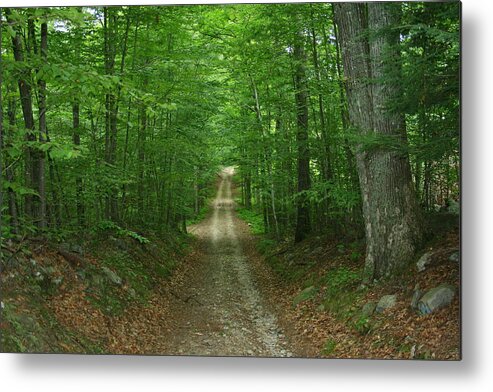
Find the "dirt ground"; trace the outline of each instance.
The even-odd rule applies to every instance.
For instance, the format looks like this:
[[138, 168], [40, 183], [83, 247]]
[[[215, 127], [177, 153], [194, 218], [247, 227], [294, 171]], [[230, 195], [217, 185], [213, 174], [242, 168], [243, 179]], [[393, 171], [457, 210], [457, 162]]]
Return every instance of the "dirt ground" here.
[[163, 336], [163, 341], [167, 342], [166, 354], [229, 356], [289, 357], [295, 355], [278, 323], [277, 317], [259, 289], [256, 277], [261, 271], [254, 271], [256, 265], [250, 261], [257, 255], [247, 254], [256, 251], [247, 244], [251, 240], [247, 224], [236, 218], [234, 214], [234, 202], [232, 196], [232, 168], [226, 168], [220, 173], [221, 178], [216, 197], [213, 203], [213, 213], [205, 220], [189, 229], [196, 236], [201, 257], [195, 258], [197, 265], [192, 265], [183, 272], [182, 284], [172, 290], [174, 298], [167, 312], [174, 316], [167, 330], [169, 336]]

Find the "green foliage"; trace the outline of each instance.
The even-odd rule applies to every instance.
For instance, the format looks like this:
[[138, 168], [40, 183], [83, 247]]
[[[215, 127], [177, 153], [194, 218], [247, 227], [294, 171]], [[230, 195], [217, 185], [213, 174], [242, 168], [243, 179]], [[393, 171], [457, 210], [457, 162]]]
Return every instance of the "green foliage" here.
[[257, 249], [260, 253], [264, 254], [268, 254], [274, 248], [277, 243], [275, 240], [267, 238], [263, 238], [258, 241], [257, 245]]
[[31, 195], [35, 196], [39, 196], [39, 195], [36, 191], [31, 188], [26, 187], [21, 184], [15, 182], [3, 181], [3, 187], [5, 191], [9, 191], [9, 190], [15, 193], [16, 195], [21, 196]]
[[199, 223], [200, 221], [204, 220], [210, 210], [210, 209], [206, 203], [199, 211], [197, 215], [192, 218], [187, 219], [187, 226]]
[[150, 240], [143, 236], [133, 231], [126, 229], [122, 228], [113, 222], [104, 220], [98, 223], [94, 231], [111, 231], [115, 232], [118, 236], [131, 238], [137, 241], [141, 244], [146, 244], [150, 243]]
[[7, 303], [3, 306], [2, 313], [2, 320], [10, 327], [3, 332], [1, 336], [2, 348], [4, 352], [39, 352], [43, 349], [37, 337], [40, 327], [36, 320], [28, 315], [24, 315], [16, 310], [15, 305]]
[[318, 290], [315, 286], [310, 286], [301, 291], [293, 300], [293, 305], [294, 307], [298, 305], [299, 303], [307, 301], [312, 299], [317, 295], [318, 291]]
[[340, 267], [331, 270], [324, 276], [323, 280], [326, 288], [324, 295], [323, 306], [324, 310], [328, 311], [335, 316], [342, 319], [346, 319], [350, 317], [354, 311], [354, 304], [363, 294], [363, 289], [359, 289], [358, 286], [361, 283], [362, 271], [358, 270], [354, 270], [344, 267]]
[[249, 225], [253, 234], [261, 234], [265, 233], [263, 218], [262, 214], [250, 209], [243, 207], [238, 207], [236, 210], [239, 218], [247, 222]]
[[353, 326], [357, 332], [358, 332], [362, 335], [365, 335], [370, 333], [372, 329], [372, 324], [370, 323], [370, 319], [366, 316], [362, 315], [357, 318], [353, 324]]
[[327, 288], [326, 292], [328, 296], [333, 296], [339, 293], [345, 289], [351, 288], [358, 284], [361, 280], [361, 275], [360, 271], [356, 271], [345, 267], [341, 267], [329, 271], [324, 278]]
[[329, 338], [326, 342], [323, 349], [322, 350], [321, 354], [326, 356], [330, 356], [335, 350], [337, 345], [336, 341], [331, 338]]

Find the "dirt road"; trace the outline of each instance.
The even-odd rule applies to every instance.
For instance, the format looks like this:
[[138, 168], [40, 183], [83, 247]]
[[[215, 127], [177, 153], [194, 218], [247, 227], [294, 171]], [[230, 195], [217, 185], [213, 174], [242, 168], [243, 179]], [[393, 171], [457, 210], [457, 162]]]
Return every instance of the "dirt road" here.
[[277, 318], [268, 308], [256, 283], [254, 267], [245, 253], [242, 244], [245, 239], [245, 223], [234, 216], [234, 203], [232, 195], [232, 185], [233, 167], [222, 170], [216, 198], [213, 203], [213, 214], [207, 219], [189, 229], [198, 238], [199, 246], [203, 251], [203, 257], [191, 268], [181, 286], [176, 289], [177, 299], [170, 310], [176, 320], [170, 332], [168, 354], [199, 355], [288, 357], [294, 354], [289, 350], [284, 336], [277, 323]]

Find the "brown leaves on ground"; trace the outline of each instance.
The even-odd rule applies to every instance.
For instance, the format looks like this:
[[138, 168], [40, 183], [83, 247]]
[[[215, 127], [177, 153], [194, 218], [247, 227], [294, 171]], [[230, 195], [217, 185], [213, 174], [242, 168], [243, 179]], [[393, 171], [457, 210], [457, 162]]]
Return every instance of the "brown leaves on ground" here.
[[143, 303], [135, 302], [129, 305], [120, 315], [114, 316], [106, 315], [89, 301], [85, 292], [86, 287], [82, 283], [75, 285], [68, 291], [51, 299], [49, 306], [53, 311], [60, 323], [71, 330], [77, 331], [83, 336], [100, 345], [104, 352], [114, 354], [158, 354], [165, 355], [167, 351], [167, 342], [162, 337], [169, 334], [173, 324], [173, 316], [168, 312], [174, 286], [183, 284], [183, 277], [185, 272], [199, 255], [192, 251], [175, 271], [171, 280], [163, 281], [155, 289], [152, 296]]
[[[292, 344], [298, 348], [297, 356], [308, 357], [406, 359], [431, 359], [456, 360], [460, 358], [460, 295], [456, 295], [452, 304], [429, 315], [420, 315], [410, 307], [413, 290], [417, 282], [422, 290], [426, 291], [443, 283], [452, 284], [459, 289], [459, 264], [447, 260], [452, 251], [456, 250], [459, 243], [458, 231], [453, 231], [433, 245], [439, 259], [428, 269], [420, 273], [411, 265], [408, 274], [397, 280], [371, 286], [364, 297], [353, 305], [359, 309], [369, 301], [377, 302], [385, 294], [397, 294], [397, 305], [392, 308], [371, 316], [369, 330], [359, 331], [354, 327], [354, 321], [350, 317], [340, 320], [328, 312], [317, 309], [320, 303], [316, 301], [306, 301], [293, 308], [293, 300], [304, 287], [299, 282], [288, 285], [275, 277], [265, 266], [258, 268], [259, 280], [271, 301], [271, 305], [277, 309], [280, 325], [290, 333]], [[324, 250], [319, 254], [314, 272], [319, 276], [324, 275], [329, 269], [352, 264], [347, 255], [342, 257], [334, 244], [322, 244]], [[309, 249], [320, 245], [321, 240], [312, 240]], [[334, 342], [330, 352], [325, 351], [327, 342]], [[256, 264], [263, 264], [262, 260], [257, 258]], [[291, 248], [292, 253], [299, 251]], [[283, 253], [285, 259], [288, 253]]]

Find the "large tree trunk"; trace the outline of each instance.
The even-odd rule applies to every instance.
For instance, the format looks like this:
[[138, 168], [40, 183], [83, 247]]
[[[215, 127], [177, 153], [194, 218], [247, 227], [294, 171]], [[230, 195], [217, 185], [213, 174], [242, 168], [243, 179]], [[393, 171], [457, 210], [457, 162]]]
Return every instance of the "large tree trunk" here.
[[[336, 21], [339, 29], [345, 75], [347, 79], [347, 92], [350, 120], [355, 130], [363, 139], [374, 138], [391, 141], [392, 147], [385, 143], [370, 150], [361, 143], [356, 146], [356, 160], [362, 195], [367, 245], [365, 268], [365, 280], [377, 279], [395, 273], [407, 265], [414, 255], [422, 239], [421, 218], [414, 192], [406, 149], [405, 125], [403, 116], [388, 109], [388, 103], [398, 101], [400, 92], [397, 78], [399, 66], [398, 31], [392, 29], [398, 23], [397, 4], [373, 3], [368, 6], [368, 14], [364, 3], [334, 3]], [[371, 30], [371, 39], [368, 39], [368, 26]]]
[[[295, 40], [293, 53], [295, 62], [295, 98], [297, 114], [297, 132], [296, 137], [298, 157], [297, 159], [298, 167], [298, 181], [297, 192], [300, 193], [310, 189], [309, 155], [308, 136], [308, 96], [305, 65], [306, 59], [304, 48], [304, 44], [302, 34], [298, 33]], [[310, 215], [310, 209], [308, 199], [305, 194], [297, 196], [297, 214], [295, 234], [295, 242], [301, 242], [311, 230]]]

